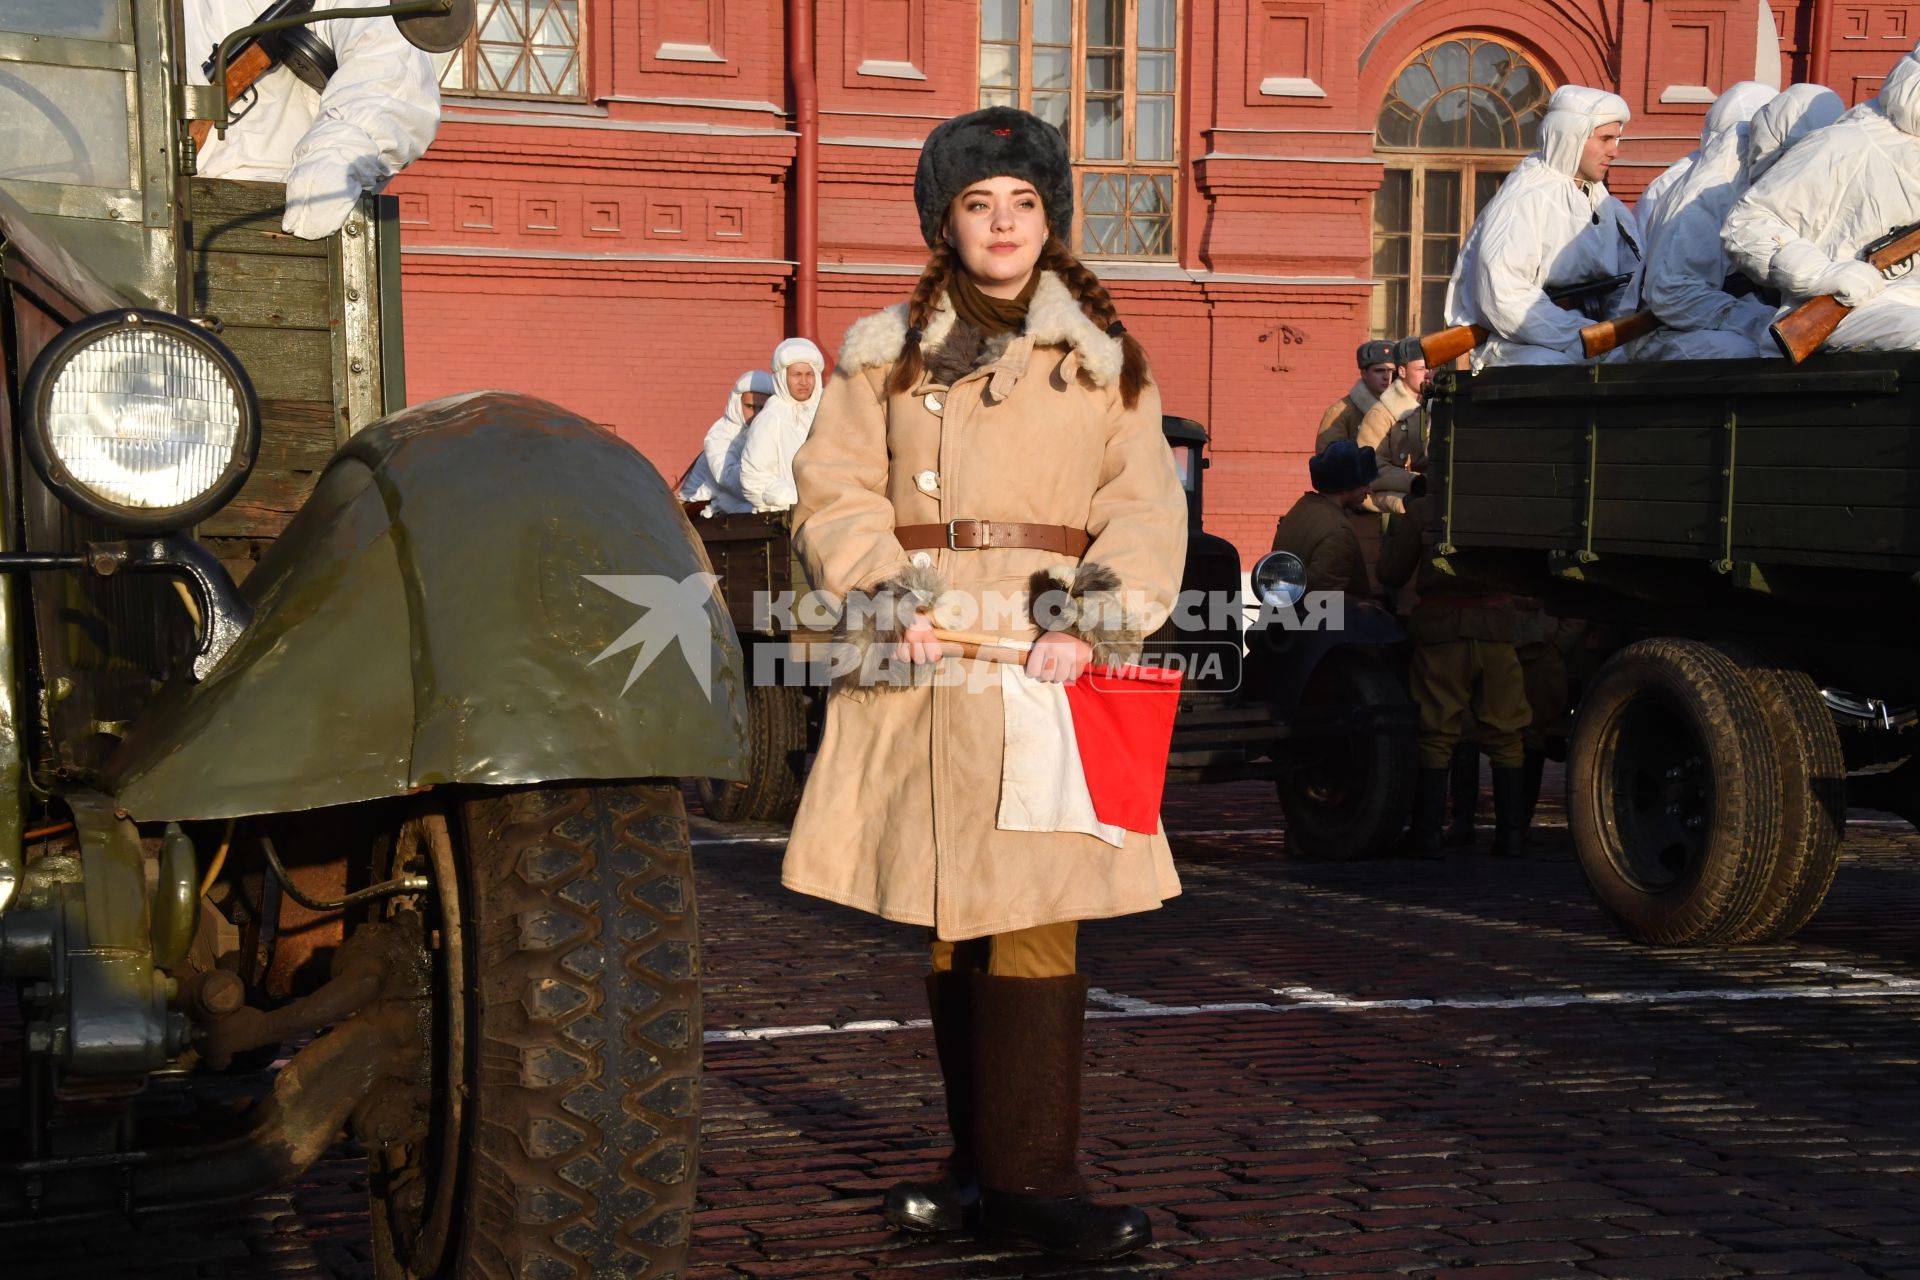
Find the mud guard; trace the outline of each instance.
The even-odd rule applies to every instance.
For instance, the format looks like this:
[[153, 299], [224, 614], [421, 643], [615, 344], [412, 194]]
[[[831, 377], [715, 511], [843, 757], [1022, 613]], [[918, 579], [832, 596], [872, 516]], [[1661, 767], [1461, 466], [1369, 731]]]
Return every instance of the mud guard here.
[[1320, 628], [1284, 633], [1284, 656], [1274, 663], [1277, 675], [1267, 693], [1269, 700], [1284, 713], [1300, 706], [1307, 687], [1321, 662], [1333, 651], [1351, 647], [1390, 649], [1406, 643], [1406, 634], [1398, 619], [1389, 611], [1372, 604], [1348, 600], [1342, 629]]
[[649, 461], [610, 432], [551, 404], [507, 392], [475, 392], [411, 407], [357, 434], [330, 462], [311, 497], [243, 585], [253, 622], [202, 682], [169, 687], [137, 722], [105, 768], [102, 783], [136, 820], [201, 819], [304, 809], [397, 795], [440, 783], [515, 785], [545, 780], [678, 776], [743, 777], [746, 694], [740, 647], [717, 591], [689, 580], [708, 564], [677, 500]]

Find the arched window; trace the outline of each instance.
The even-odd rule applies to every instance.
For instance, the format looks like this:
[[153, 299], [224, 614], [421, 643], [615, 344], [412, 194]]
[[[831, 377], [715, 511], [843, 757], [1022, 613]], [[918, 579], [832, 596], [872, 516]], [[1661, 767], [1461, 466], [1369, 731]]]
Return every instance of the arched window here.
[[1552, 89], [1545, 76], [1525, 54], [1493, 37], [1454, 33], [1421, 49], [1401, 70], [1390, 87], [1377, 119], [1376, 148], [1387, 168], [1374, 202], [1373, 265], [1377, 282], [1371, 316], [1373, 335], [1390, 338], [1442, 328], [1446, 287], [1466, 231], [1507, 174], [1537, 143], [1538, 127]]

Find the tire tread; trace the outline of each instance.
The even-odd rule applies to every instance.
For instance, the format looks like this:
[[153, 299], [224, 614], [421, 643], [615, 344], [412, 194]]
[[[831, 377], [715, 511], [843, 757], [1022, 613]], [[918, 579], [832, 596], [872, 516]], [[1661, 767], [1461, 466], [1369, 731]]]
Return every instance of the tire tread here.
[[503, 1280], [577, 1280], [606, 1276], [661, 1278], [679, 1275], [684, 1265], [697, 1165], [700, 1017], [691, 854], [678, 787], [660, 783], [536, 788], [485, 794], [464, 806], [472, 871], [473, 934], [478, 940], [475, 1088], [469, 1103], [469, 1190], [453, 1274]]
[[1830, 890], [1838, 868], [1845, 827], [1846, 758], [1832, 719], [1813, 679], [1800, 670], [1775, 664], [1756, 654], [1734, 650], [1767, 716], [1781, 776], [1781, 824], [1774, 871], [1748, 920], [1729, 936], [1733, 942], [1778, 943], [1792, 937], [1812, 919]]
[[[1646, 943], [1671, 946], [1725, 943], [1750, 916], [1771, 878], [1778, 833], [1779, 771], [1768, 722], [1759, 698], [1736, 661], [1709, 644], [1679, 637], [1656, 637], [1627, 646], [1611, 658], [1582, 698], [1568, 764], [1569, 823], [1577, 854], [1597, 902], [1628, 936]], [[1596, 777], [1596, 736], [1613, 729], [1612, 716], [1636, 696], [1656, 691], [1697, 722], [1712, 762], [1715, 805], [1714, 827], [1698, 878], [1675, 894], [1651, 894], [1630, 883], [1616, 870], [1602, 813], [1602, 796], [1611, 781]]]
[[806, 690], [782, 686], [754, 686], [749, 689], [748, 777], [745, 781], [711, 778], [696, 779], [696, 791], [709, 818], [728, 823], [754, 821], [789, 822], [796, 813], [804, 781], [804, 758], [808, 743], [808, 706]]

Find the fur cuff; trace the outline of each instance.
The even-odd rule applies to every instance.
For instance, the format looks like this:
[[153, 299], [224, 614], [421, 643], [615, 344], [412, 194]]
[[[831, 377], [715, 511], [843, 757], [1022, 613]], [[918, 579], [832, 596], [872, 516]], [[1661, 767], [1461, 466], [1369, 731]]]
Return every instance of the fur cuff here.
[[928, 671], [893, 655], [917, 611], [935, 615], [948, 587], [944, 579], [930, 567], [912, 566], [879, 582], [869, 591], [851, 591], [835, 629], [836, 657], [835, 691], [866, 691], [904, 687], [916, 682], [916, 674]]
[[1031, 613], [1036, 626], [1044, 631], [1064, 631], [1092, 645], [1094, 663], [1125, 664], [1139, 659], [1146, 637], [1139, 616], [1128, 611], [1119, 575], [1104, 565], [1089, 562], [1078, 565], [1064, 564], [1033, 573], [1029, 585]]

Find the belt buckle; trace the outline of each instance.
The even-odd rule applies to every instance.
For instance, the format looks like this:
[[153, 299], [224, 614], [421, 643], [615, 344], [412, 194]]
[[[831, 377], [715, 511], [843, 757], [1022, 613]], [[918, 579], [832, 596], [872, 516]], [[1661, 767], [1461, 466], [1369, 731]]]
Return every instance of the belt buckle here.
[[[948, 549], [955, 551], [970, 551], [991, 548], [991, 522], [975, 519], [954, 519], [946, 522], [946, 540]], [[956, 543], [956, 526], [962, 523], [978, 526], [985, 531], [977, 546], [961, 546]]]

